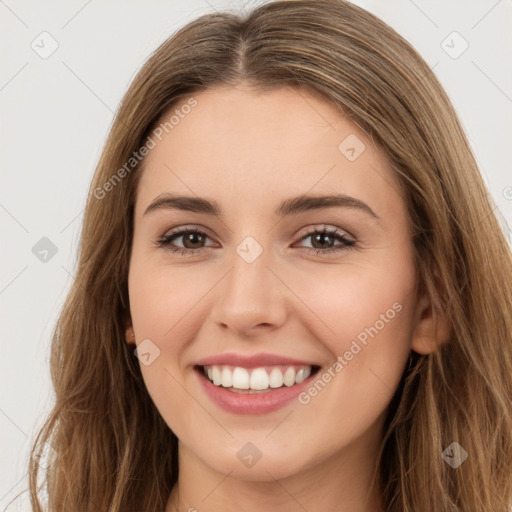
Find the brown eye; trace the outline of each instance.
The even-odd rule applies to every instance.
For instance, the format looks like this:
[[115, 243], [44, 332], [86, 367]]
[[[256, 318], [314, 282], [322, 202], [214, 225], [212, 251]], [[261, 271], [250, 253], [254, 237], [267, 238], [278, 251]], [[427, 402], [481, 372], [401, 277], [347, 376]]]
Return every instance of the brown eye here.
[[197, 248], [203, 243], [205, 239], [204, 235], [196, 232], [192, 233], [188, 233], [184, 235], [180, 235], [183, 239], [183, 243], [186, 248], [190, 248], [193, 249]]
[[[335, 229], [325, 228], [321, 230], [315, 230], [307, 234], [301, 238], [301, 242], [309, 238], [312, 240], [311, 247], [303, 247], [307, 252], [311, 252], [315, 254], [330, 253], [337, 252], [349, 249], [355, 246], [355, 241], [351, 239], [343, 233]], [[336, 240], [341, 241], [341, 245], [333, 245]]]
[[[172, 252], [179, 252], [182, 254], [187, 254], [196, 253], [206, 248], [205, 244], [207, 239], [209, 238], [207, 234], [197, 229], [187, 228], [167, 234], [155, 243], [160, 247], [164, 247]], [[174, 242], [175, 240], [179, 240], [181, 237], [183, 246], [176, 246]]]

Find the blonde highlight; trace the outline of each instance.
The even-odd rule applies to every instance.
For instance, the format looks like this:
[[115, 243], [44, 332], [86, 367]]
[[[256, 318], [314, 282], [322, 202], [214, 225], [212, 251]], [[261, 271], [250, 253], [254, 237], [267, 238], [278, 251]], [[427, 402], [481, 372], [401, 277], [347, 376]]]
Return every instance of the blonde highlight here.
[[[94, 195], [144, 142], [160, 118], [171, 106], [201, 90], [216, 86], [235, 86], [243, 81], [262, 91], [287, 86], [326, 98], [368, 134], [386, 152], [406, 197], [421, 293], [430, 296], [434, 313], [446, 315], [451, 321], [451, 338], [429, 357], [412, 353], [390, 408], [373, 484], [381, 488], [386, 512], [510, 512], [512, 499], [512, 254], [494, 212], [496, 207], [485, 186], [470, 147], [451, 102], [430, 68], [408, 42], [378, 18], [344, 0], [279, 0], [264, 4], [243, 16], [230, 13], [207, 14], [183, 27], [153, 53], [136, 77], [122, 100], [91, 183], [80, 241], [77, 273], [53, 334], [50, 364], [56, 402], [33, 444], [29, 468], [30, 495], [33, 511], [44, 511], [39, 495], [45, 489], [50, 512], [71, 510], [117, 512], [163, 509], [178, 476], [177, 439], [163, 420], [145, 388], [138, 363], [124, 339], [124, 318], [129, 308], [127, 280], [133, 231], [132, 220], [138, 180], [143, 170], [143, 160], [100, 200]], [[455, 440], [470, 454], [470, 459], [455, 471], [443, 460], [440, 453]], [[59, 454], [47, 471], [43, 487], [37, 482], [41, 469], [36, 460], [46, 442]]]

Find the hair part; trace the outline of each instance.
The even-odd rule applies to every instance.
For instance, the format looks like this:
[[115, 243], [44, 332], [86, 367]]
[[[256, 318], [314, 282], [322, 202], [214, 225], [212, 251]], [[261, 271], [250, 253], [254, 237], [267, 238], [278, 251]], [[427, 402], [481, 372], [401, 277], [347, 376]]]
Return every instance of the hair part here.
[[[100, 200], [95, 193], [142, 147], [162, 116], [177, 103], [206, 88], [247, 83], [261, 92], [285, 86], [327, 99], [384, 150], [404, 192], [409, 215], [418, 281], [418, 294], [429, 296], [434, 313], [451, 319], [451, 338], [430, 356], [412, 354], [391, 404], [373, 482], [381, 491], [386, 512], [482, 512], [509, 512], [512, 501], [512, 263], [510, 249], [493, 212], [495, 208], [453, 107], [435, 75], [411, 45], [377, 17], [344, 0], [282, 0], [264, 4], [244, 16], [231, 13], [207, 14], [186, 25], [158, 48], [141, 69], [122, 100], [98, 164], [88, 197], [80, 243], [76, 276], [53, 333], [50, 365], [56, 403], [38, 434], [30, 454], [37, 458], [47, 442], [57, 451], [57, 458], [47, 469], [44, 487], [38, 485], [39, 465], [31, 458], [29, 464], [31, 505], [36, 512], [43, 510], [37, 493], [46, 489], [49, 511], [58, 512], [69, 510], [123, 512], [163, 509], [178, 475], [177, 439], [161, 417], [145, 387], [137, 360], [124, 339], [124, 319], [129, 309], [127, 281], [133, 233], [133, 210], [144, 159]], [[455, 470], [441, 458], [442, 451], [456, 440], [469, 454], [468, 460]]]

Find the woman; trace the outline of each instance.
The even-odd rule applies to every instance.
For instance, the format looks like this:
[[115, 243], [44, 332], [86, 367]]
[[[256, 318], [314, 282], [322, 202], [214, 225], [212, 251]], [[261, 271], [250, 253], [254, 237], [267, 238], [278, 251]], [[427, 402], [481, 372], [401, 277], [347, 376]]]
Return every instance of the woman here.
[[[57, 403], [33, 446], [34, 460], [45, 446], [56, 450], [47, 470], [48, 510], [155, 511], [303, 510], [372, 511], [509, 511], [512, 503], [512, 261], [509, 247], [493, 213], [494, 208], [451, 103], [427, 64], [395, 31], [369, 13], [343, 0], [268, 2], [245, 17], [213, 13], [193, 21], [159, 47], [139, 73], [121, 103], [93, 180], [84, 219], [77, 275], [53, 336], [52, 373]], [[43, 510], [36, 499], [37, 462], [29, 465], [33, 510]]]

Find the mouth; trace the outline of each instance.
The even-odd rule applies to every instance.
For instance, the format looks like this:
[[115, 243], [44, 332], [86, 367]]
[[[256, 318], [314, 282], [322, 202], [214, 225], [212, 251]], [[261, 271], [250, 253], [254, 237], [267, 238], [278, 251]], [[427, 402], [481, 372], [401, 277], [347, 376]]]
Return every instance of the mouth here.
[[285, 368], [281, 366], [249, 368], [218, 365], [210, 366], [195, 366], [194, 370], [198, 377], [200, 386], [211, 401], [223, 410], [233, 414], [244, 415], [260, 415], [274, 412], [289, 404], [293, 403], [307, 388], [316, 374], [320, 371], [320, 366], [298, 366], [290, 365]]
[[309, 359], [295, 359], [286, 355], [267, 353], [246, 354], [229, 352], [221, 353], [198, 360], [193, 367], [194, 372], [197, 377], [199, 386], [212, 403], [221, 409], [230, 413], [242, 415], [259, 415], [272, 412], [294, 402], [311, 384], [321, 367]]
[[314, 376], [320, 370], [320, 366], [314, 365], [277, 365], [248, 368], [230, 365], [219, 365], [196, 365], [194, 368], [200, 375], [214, 385], [227, 391], [246, 395], [271, 393], [279, 390], [283, 388], [291, 388]]

